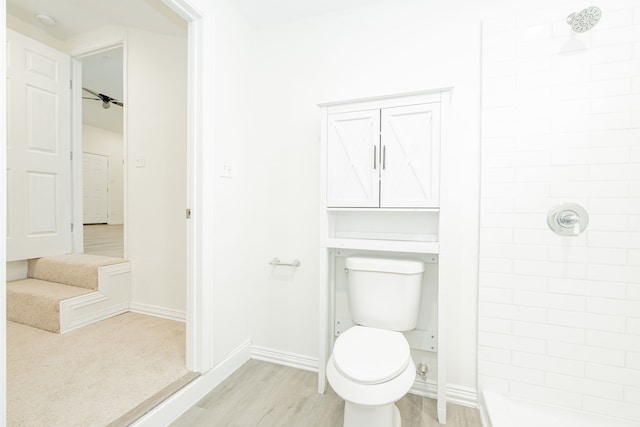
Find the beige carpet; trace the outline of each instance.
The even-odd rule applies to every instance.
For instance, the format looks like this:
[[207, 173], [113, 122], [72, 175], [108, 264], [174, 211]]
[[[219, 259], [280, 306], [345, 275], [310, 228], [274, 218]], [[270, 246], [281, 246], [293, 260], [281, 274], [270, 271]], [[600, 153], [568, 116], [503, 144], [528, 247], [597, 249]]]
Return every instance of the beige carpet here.
[[126, 313], [62, 335], [51, 333], [12, 322], [7, 322], [7, 364], [8, 426], [104, 426], [123, 415], [173, 382], [188, 373], [185, 367], [185, 323], [131, 313]]

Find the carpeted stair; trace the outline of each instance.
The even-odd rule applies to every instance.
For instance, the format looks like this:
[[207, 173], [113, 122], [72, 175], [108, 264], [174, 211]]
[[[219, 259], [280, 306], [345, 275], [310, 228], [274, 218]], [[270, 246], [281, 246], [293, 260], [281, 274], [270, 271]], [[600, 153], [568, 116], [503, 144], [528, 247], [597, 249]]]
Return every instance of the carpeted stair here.
[[61, 301], [96, 292], [99, 288], [98, 277], [98, 272], [101, 267], [127, 262], [123, 259], [83, 254], [71, 254], [59, 256], [47, 257], [28, 260], [28, 278], [7, 283], [7, 319], [51, 332], [60, 333], [60, 305]]

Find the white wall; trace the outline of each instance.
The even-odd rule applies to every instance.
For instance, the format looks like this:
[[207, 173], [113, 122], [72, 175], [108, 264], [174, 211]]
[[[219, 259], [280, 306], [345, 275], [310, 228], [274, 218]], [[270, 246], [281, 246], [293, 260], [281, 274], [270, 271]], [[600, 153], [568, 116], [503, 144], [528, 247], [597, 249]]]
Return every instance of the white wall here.
[[[128, 30], [126, 54], [126, 125], [128, 130], [126, 143], [127, 183], [126, 227], [127, 251], [126, 255], [132, 264], [133, 302], [148, 307], [160, 307], [168, 311], [184, 312], [186, 295], [186, 228], [185, 224], [186, 188], [186, 38], [178, 38], [137, 30]], [[145, 155], [145, 167], [136, 167], [135, 161], [137, 155]]]
[[124, 150], [122, 134], [109, 131], [84, 124], [82, 128], [83, 148], [84, 152], [103, 155], [108, 157], [108, 175], [109, 179], [108, 208], [108, 224], [122, 224], [124, 221], [124, 208], [123, 199], [124, 181], [123, 177], [124, 171], [123, 160]]
[[[458, 154], [441, 167], [449, 186], [442, 191], [450, 207], [443, 225], [446, 250], [457, 255], [439, 266], [445, 271], [451, 302], [449, 306], [449, 383], [475, 388], [478, 195], [480, 43], [480, 14], [469, 15], [447, 2], [403, 1], [374, 2], [369, 6], [255, 32], [254, 56], [254, 117], [247, 172], [253, 184], [250, 197], [256, 207], [249, 223], [251, 258], [259, 262], [252, 272], [251, 336], [256, 345], [315, 358], [318, 351], [319, 174], [319, 136], [320, 118], [317, 103], [453, 86], [453, 124], [445, 151]], [[289, 277], [281, 277], [266, 264], [274, 256], [301, 259], [302, 265]]]
[[[583, 50], [567, 51], [566, 44], [572, 37], [565, 21], [566, 7], [525, 16], [510, 15], [487, 22], [484, 27], [482, 177], [480, 260], [479, 384], [482, 389], [640, 422], [640, 147], [640, 10], [636, 1], [612, 0], [602, 3], [602, 20], [591, 32], [573, 38], [586, 46]], [[547, 210], [563, 202], [577, 202], [586, 208], [590, 216], [589, 227], [578, 237], [560, 237], [548, 230]]]

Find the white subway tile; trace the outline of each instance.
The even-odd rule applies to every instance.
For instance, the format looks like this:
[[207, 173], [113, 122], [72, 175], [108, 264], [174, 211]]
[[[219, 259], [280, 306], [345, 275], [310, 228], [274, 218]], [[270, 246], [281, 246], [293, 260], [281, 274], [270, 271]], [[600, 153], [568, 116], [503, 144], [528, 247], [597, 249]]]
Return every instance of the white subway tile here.
[[490, 243], [511, 243], [513, 240], [513, 231], [510, 229], [498, 228], [486, 227], [482, 227], [480, 231], [480, 241]]
[[479, 270], [483, 272], [506, 273], [511, 273], [513, 270], [513, 261], [509, 259], [492, 258], [480, 257]]
[[585, 396], [583, 402], [584, 407], [589, 411], [611, 417], [613, 413], [617, 418], [621, 418], [635, 422], [640, 422], [640, 406], [632, 403], [628, 403], [589, 396]]
[[588, 230], [589, 232], [596, 231], [628, 231], [628, 215], [593, 214], [590, 211]]
[[640, 300], [640, 285], [636, 284], [627, 284], [627, 299], [632, 300]]
[[500, 394], [505, 395], [509, 394], [509, 380], [499, 379], [494, 377], [482, 375], [478, 375], [478, 382], [479, 390], [483, 390], [490, 391]]
[[594, 182], [557, 182], [550, 186], [549, 193], [551, 197], [625, 197], [629, 195], [629, 184], [624, 181], [596, 181]]
[[632, 215], [628, 217], [628, 230], [631, 231], [640, 231], [640, 215]]
[[640, 301], [611, 299], [609, 298], [587, 297], [587, 312], [611, 315], [628, 316], [637, 316], [640, 311]]
[[623, 43], [629, 43], [636, 41], [634, 36], [638, 29], [632, 26], [628, 26], [626, 27], [609, 29], [593, 32], [592, 43], [593, 47], [599, 47], [613, 45], [617, 45]]
[[590, 231], [588, 234], [588, 238], [589, 246], [594, 247], [620, 248], [627, 249], [640, 249], [640, 232], [631, 232], [623, 231], [625, 232], [613, 231]]
[[540, 369], [546, 372], [553, 372], [562, 373], [575, 376], [584, 376], [584, 361], [571, 360], [543, 355], [518, 352], [511, 352], [512, 365], [529, 368]]
[[492, 362], [496, 363], [509, 364], [511, 363], [511, 351], [492, 347], [478, 346], [478, 359], [480, 360]]
[[483, 49], [482, 54], [484, 63], [489, 64], [503, 61], [514, 60], [518, 57], [517, 54], [517, 47], [515, 42], [506, 40], [504, 45], [493, 44], [489, 40], [486, 44], [487, 47]]
[[547, 320], [548, 324], [576, 327], [581, 327], [593, 330], [604, 330], [618, 332], [624, 332], [626, 329], [626, 317], [622, 316], [589, 313], [561, 310], [549, 310], [547, 314]]
[[[565, 245], [563, 246], [549, 246], [548, 251], [548, 260], [553, 262], [572, 263], [587, 263], [589, 259], [588, 254], [588, 247]], [[558, 279], [561, 280], [569, 280], [567, 279]]]
[[544, 384], [544, 373], [541, 371], [527, 368], [523, 368], [510, 365], [506, 365], [501, 363], [496, 363], [485, 361], [478, 361], [478, 373], [481, 375], [485, 375], [508, 380], [540, 385]]
[[578, 344], [585, 344], [585, 330], [581, 328], [575, 328], [537, 323], [514, 321], [512, 325], [512, 334], [516, 336], [521, 336], [533, 338], [539, 338], [549, 340], [567, 342]]
[[480, 210], [481, 214], [481, 218], [485, 215], [489, 213], [503, 213], [514, 212], [514, 201], [510, 198], [494, 198], [486, 197], [482, 200]]
[[[484, 213], [481, 218], [481, 226], [493, 227], [498, 228], [500, 227], [509, 228], [545, 229], [547, 227], [546, 222], [540, 221], [540, 216], [536, 214], [512, 213]], [[498, 194], [497, 188], [501, 186], [500, 184], [495, 184], [496, 188], [495, 190]], [[505, 187], [505, 192], [509, 187]]]
[[[546, 319], [546, 313], [544, 309], [529, 307], [520, 307], [513, 305], [479, 302], [479, 317], [495, 318], [513, 320], [520, 320], [538, 322], [544, 322]], [[499, 344], [497, 347], [501, 347]]]
[[627, 354], [627, 358], [626, 367], [632, 369], [640, 370], [640, 353], [636, 353], [628, 352]]
[[[552, 245], [562, 245], [567, 243], [567, 236], [560, 236], [548, 230], [548, 232], [541, 232], [542, 229], [535, 230], [519, 229], [514, 229], [513, 232], [514, 240], [513, 238], [514, 243], [523, 244], [539, 244], [541, 245], [545, 244]], [[580, 236], [571, 240], [571, 243], [577, 246], [581, 245], [586, 246], [586, 238], [584, 233]]]
[[506, 107], [486, 108], [482, 110], [483, 119], [484, 123], [491, 123], [500, 124], [506, 122], [511, 122], [516, 120], [516, 108], [513, 106]]
[[479, 337], [478, 341], [479, 345], [518, 351], [533, 353], [544, 354], [545, 352], [546, 344], [544, 340], [522, 337], [518, 337], [511, 335], [479, 331]]
[[611, 97], [594, 98], [591, 100], [593, 113], [598, 114], [617, 113], [634, 111], [638, 111], [640, 108], [640, 94], [632, 94], [628, 95]]
[[627, 257], [626, 250], [622, 249], [591, 248], [590, 247], [588, 251], [589, 255], [589, 262], [594, 263], [614, 265], [622, 265], [627, 264]]
[[[610, 10], [610, 6], [608, 3], [604, 13], [606, 13], [606, 19], [599, 21], [597, 28], [604, 28], [604, 29], [620, 27], [629, 26], [633, 24], [633, 14], [629, 10]], [[626, 9], [629, 7], [624, 7]]]
[[530, 260], [547, 260], [547, 247], [545, 246], [518, 245], [514, 244], [490, 243], [483, 243], [481, 246], [480, 253], [484, 256], [496, 258], [508, 258]]
[[479, 282], [481, 287], [498, 287], [511, 289], [515, 289], [539, 291], [543, 291], [546, 289], [547, 279], [542, 277], [494, 273], [481, 272], [479, 275]]
[[581, 116], [558, 118], [553, 118], [551, 128], [553, 132], [571, 132], [596, 131], [618, 129], [623, 129], [631, 127], [631, 114], [625, 110], [624, 112], [601, 114], [592, 114]]
[[511, 152], [515, 151], [516, 143], [516, 137], [495, 137], [491, 138], [484, 136], [482, 140], [482, 149], [481, 153], [483, 161], [483, 169], [490, 169], [489, 167], [485, 167], [484, 161], [487, 161], [493, 157], [497, 153], [502, 154], [506, 152]]
[[603, 164], [622, 163], [627, 163], [630, 159], [629, 148], [583, 148], [581, 149], [572, 149], [554, 150], [551, 154], [551, 163], [554, 165]]
[[584, 311], [586, 304], [586, 298], [582, 296], [567, 295], [515, 290], [513, 297], [514, 304], [531, 307], [536, 307], [554, 309], [561, 309], [577, 311]]
[[517, 61], [517, 65], [516, 70], [518, 75], [525, 73], [538, 72], [549, 70], [552, 68], [551, 61], [550, 57], [540, 57], [536, 58], [521, 58]]
[[633, 181], [629, 183], [629, 193], [630, 197], [640, 198], [640, 181]]
[[507, 183], [515, 181], [515, 169], [509, 168], [498, 168], [494, 169], [488, 168], [482, 169], [481, 178], [484, 183]]
[[596, 65], [591, 67], [591, 78], [594, 80], [604, 80], [624, 78], [629, 78], [637, 75], [637, 71], [638, 61], [630, 61], [626, 62], [620, 62]]
[[629, 249], [628, 252], [628, 256], [627, 260], [629, 265], [640, 266], [640, 249]]
[[479, 290], [479, 301], [494, 303], [509, 304], [512, 300], [512, 291], [508, 289], [502, 288], [486, 288], [486, 287]]
[[616, 350], [577, 344], [558, 342], [549, 342], [547, 348], [547, 355], [574, 360], [603, 363], [610, 365], [625, 366], [625, 352], [621, 350]]
[[483, 168], [508, 167], [507, 168], [533, 166], [548, 166], [551, 160], [551, 156], [549, 152], [545, 151], [534, 151], [530, 152], [512, 152], [496, 153], [488, 157], [483, 157]]
[[[640, 268], [633, 266], [615, 266], [592, 264], [587, 265], [587, 278], [595, 280], [600, 280], [618, 282], [640, 283]], [[515, 263], [514, 265], [514, 271], [516, 271]]]
[[516, 259], [513, 263], [513, 272], [517, 274], [530, 275], [534, 275], [548, 277], [575, 278], [585, 278], [588, 266], [586, 264], [580, 263], [556, 262], [530, 261]]
[[640, 199], [632, 198], [611, 199], [597, 198], [593, 198], [589, 200], [587, 208], [589, 214], [608, 214], [623, 215], [625, 214], [630, 215], [637, 214], [640, 210]]
[[627, 255], [625, 249], [613, 249], [593, 248], [589, 248], [589, 262], [596, 264], [623, 265], [627, 263]]
[[511, 334], [511, 322], [510, 320], [485, 317], [480, 317], [478, 321], [478, 329], [481, 331], [494, 333], [505, 334]]
[[633, 163], [640, 163], [640, 147], [631, 147], [630, 152], [630, 162]]
[[553, 87], [552, 92], [552, 101], [561, 100], [559, 101], [567, 100], [589, 98], [605, 96], [626, 95], [631, 93], [631, 80], [627, 78], [616, 79], [600, 81], [594, 81], [586, 83], [570, 84]]
[[624, 396], [624, 390], [622, 385], [606, 382], [593, 380], [555, 373], [547, 373], [545, 376], [545, 384], [551, 387], [564, 390], [580, 393], [587, 395], [613, 399], [622, 400]]
[[589, 145], [596, 147], [634, 147], [640, 137], [640, 129], [619, 129], [615, 130], [594, 131], [589, 134]]
[[627, 351], [640, 352], [640, 335], [633, 335], [626, 333], [618, 333], [602, 331], [587, 331], [587, 344], [595, 346], [602, 346], [607, 348], [624, 350]]
[[599, 380], [634, 386], [640, 385], [640, 370], [636, 369], [632, 369], [616, 366], [611, 366], [611, 364], [587, 363], [586, 366], [586, 377]]
[[640, 339], [640, 317], [636, 318], [628, 318], [627, 321], [627, 332], [631, 334], [637, 335], [639, 337], [629, 337], [630, 341], [634, 341], [637, 346], [637, 344]]
[[[638, 387], [625, 386], [624, 389], [624, 401], [630, 403], [637, 404], [635, 405], [640, 405], [640, 388]], [[640, 406], [639, 409], [640, 411]]]
[[569, 392], [561, 390], [521, 383], [510, 383], [510, 395], [514, 397], [530, 400], [577, 409], [581, 408], [582, 397], [580, 393], [574, 392]]
[[626, 164], [606, 165], [594, 165], [589, 167], [589, 178], [593, 180], [609, 180], [640, 179], [640, 164], [635, 164], [630, 163]]
[[589, 166], [585, 165], [572, 165], [568, 166], [547, 166], [521, 167], [515, 170], [516, 181], [527, 182], [541, 182], [574, 181], [578, 181], [587, 180], [589, 177]]
[[[507, 76], [513, 76], [517, 75], [517, 71], [518, 63], [517, 59], [508, 59], [500, 61], [496, 60], [499, 58], [495, 58], [491, 61], [485, 61], [483, 64], [482, 74], [488, 78], [493, 78]], [[483, 104], [487, 106], [492, 104], [485, 104], [486, 99], [483, 99]], [[631, 56], [631, 46], [628, 53], [629, 57]]]
[[574, 295], [580, 295], [600, 297], [625, 299], [626, 293], [626, 285], [622, 283], [567, 279], [549, 278], [548, 283], [548, 291], [555, 293], [560, 293]]

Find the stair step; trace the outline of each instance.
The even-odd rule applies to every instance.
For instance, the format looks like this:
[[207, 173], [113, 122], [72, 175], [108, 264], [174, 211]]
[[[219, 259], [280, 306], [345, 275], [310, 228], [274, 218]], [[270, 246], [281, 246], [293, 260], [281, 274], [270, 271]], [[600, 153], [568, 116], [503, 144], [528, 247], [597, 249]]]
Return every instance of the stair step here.
[[94, 292], [92, 290], [81, 287], [36, 279], [28, 278], [21, 280], [7, 282], [6, 286], [7, 294], [7, 302], [6, 307], [8, 320], [56, 333], [60, 332], [60, 301]]
[[28, 265], [28, 277], [31, 278], [94, 290], [98, 290], [98, 269], [103, 266], [128, 262], [124, 259], [85, 254], [66, 254], [68, 255], [52, 256], [29, 260]]

